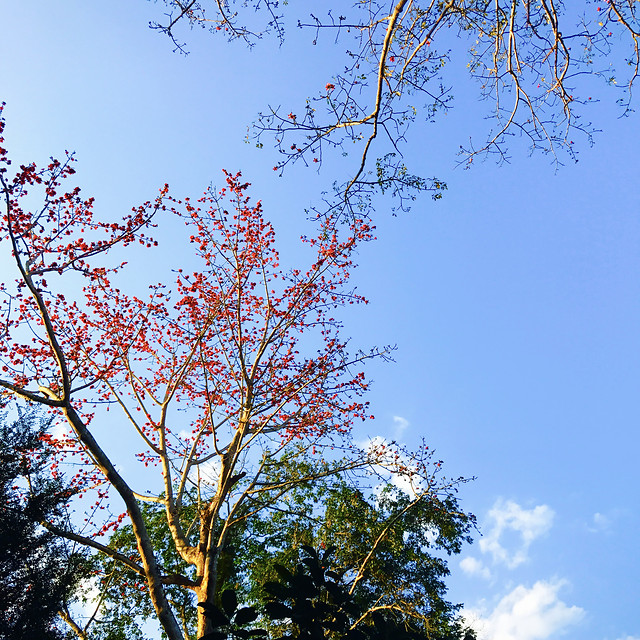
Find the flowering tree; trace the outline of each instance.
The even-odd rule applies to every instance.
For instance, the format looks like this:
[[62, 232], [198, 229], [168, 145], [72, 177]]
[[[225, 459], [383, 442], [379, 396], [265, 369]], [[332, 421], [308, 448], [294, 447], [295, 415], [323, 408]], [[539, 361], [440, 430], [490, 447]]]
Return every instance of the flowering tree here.
[[[385, 355], [384, 350], [350, 355], [332, 313], [342, 305], [364, 302], [363, 298], [346, 288], [357, 244], [372, 237], [366, 221], [354, 219], [347, 231], [326, 218], [317, 237], [304, 240], [315, 256], [308, 270], [281, 271], [272, 226], [264, 220], [260, 203], [250, 204], [241, 176], [226, 174], [226, 188], [208, 191], [198, 202], [170, 198], [166, 184], [157, 196], [117, 223], [95, 220], [93, 199], [83, 199], [78, 188], [66, 191], [62, 184], [74, 173], [72, 156], [39, 169], [35, 164], [23, 165], [10, 177], [7, 151], [0, 147], [3, 210], [0, 240], [14, 258], [17, 282], [2, 285], [1, 387], [4, 392], [45, 406], [66, 419], [67, 434], [47, 439], [58, 454], [53, 473], [63, 461], [79, 466], [70, 486], [78, 497], [94, 498], [81, 532], [45, 523], [53, 532], [111, 557], [140, 576], [164, 631], [171, 640], [185, 637], [166, 589], [176, 585], [194, 592], [199, 602], [212, 602], [226, 541], [234, 526], [252, 511], [278, 500], [296, 485], [314, 479], [278, 473], [278, 460], [283, 452], [296, 450], [296, 455], [326, 454], [314, 477], [380, 465], [407, 476], [423, 494], [437, 491], [434, 470], [427, 458], [410, 460], [383, 445], [364, 451], [349, 443], [351, 423], [370, 417], [362, 396], [369, 385], [358, 366], [368, 358]], [[173, 222], [172, 236], [177, 243], [183, 231], [200, 270], [176, 269], [174, 292], [162, 284], [150, 284], [147, 298], [125, 293], [120, 287], [130, 273], [126, 262], [110, 264], [112, 252], [154, 247], [153, 226]], [[169, 574], [161, 564], [141, 510], [145, 501], [161, 505], [174, 549], [189, 569]], [[115, 439], [124, 442], [130, 432], [138, 436], [137, 460], [158, 474], [138, 492], [118, 467], [124, 451], [109, 452]], [[137, 553], [126, 555], [100, 540], [126, 519], [135, 537]], [[111, 514], [109, 506], [116, 493], [125, 505], [123, 514]], [[66, 612], [62, 613], [81, 636], [83, 629]], [[207, 631], [207, 619], [199, 617], [198, 635]]]

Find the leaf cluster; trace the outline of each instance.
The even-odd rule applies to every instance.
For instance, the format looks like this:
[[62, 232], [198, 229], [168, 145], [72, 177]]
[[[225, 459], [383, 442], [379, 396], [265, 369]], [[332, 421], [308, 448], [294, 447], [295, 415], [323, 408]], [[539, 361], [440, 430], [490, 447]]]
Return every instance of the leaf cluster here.
[[[360, 479], [336, 471], [334, 463], [289, 453], [273, 460], [264, 479], [274, 489], [262, 491], [237, 512], [216, 555], [216, 586], [212, 598], [200, 606], [213, 617], [218, 633], [243, 640], [249, 639], [251, 607], [239, 614], [238, 600], [261, 612], [260, 624], [271, 636], [286, 633], [280, 618], [275, 617], [279, 604], [268, 604], [295, 592], [309, 594], [302, 599], [314, 602], [313, 589], [324, 590], [312, 618], [318, 622], [328, 606], [343, 604], [336, 586], [353, 591], [348, 600], [361, 611], [394, 611], [414, 627], [435, 637], [455, 634], [460, 624], [457, 606], [446, 599], [447, 555], [458, 553], [464, 543], [470, 542], [475, 520], [460, 510], [454, 495], [430, 494], [414, 504], [409, 496], [392, 485], [367, 490]], [[92, 569], [99, 578], [103, 599], [97, 638], [115, 635], [141, 637], [143, 620], [155, 617], [144, 582], [135, 572], [111, 559], [94, 556]], [[143, 505], [144, 517], [163, 575], [179, 575], [196, 580], [192, 569], [178, 554], [171, 542], [163, 505], [153, 502]], [[193, 591], [178, 583], [165, 585], [171, 603], [186, 629], [195, 629], [197, 613]], [[135, 538], [130, 525], [124, 525], [112, 535], [108, 546], [139, 562]], [[197, 513], [196, 495], [183, 503], [179, 521], [187, 532]], [[309, 550], [326, 546], [332, 549], [315, 557]], [[293, 485], [284, 495], [280, 488], [285, 478]], [[232, 606], [232, 596], [224, 594], [233, 591], [236, 605]], [[222, 519], [213, 526], [224, 528]], [[301, 612], [308, 605], [300, 601]], [[325, 570], [331, 563], [333, 574]], [[363, 577], [357, 578], [362, 567]]]
[[197, 603], [202, 608], [205, 616], [210, 620], [214, 630], [203, 636], [200, 640], [225, 640], [229, 638], [243, 640], [254, 638], [258, 640], [267, 640], [267, 631], [263, 629], [247, 629], [246, 627], [257, 620], [259, 616], [258, 610], [254, 606], [240, 607], [235, 589], [225, 589], [220, 596], [220, 606], [207, 602]]

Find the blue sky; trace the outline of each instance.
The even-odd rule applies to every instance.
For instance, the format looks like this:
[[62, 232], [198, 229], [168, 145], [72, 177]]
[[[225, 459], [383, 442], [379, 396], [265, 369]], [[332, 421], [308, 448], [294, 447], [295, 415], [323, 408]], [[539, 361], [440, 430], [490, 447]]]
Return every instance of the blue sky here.
[[[370, 398], [377, 421], [359, 436], [397, 437], [412, 446], [423, 436], [445, 462], [448, 475], [477, 477], [461, 491], [462, 506], [478, 515], [483, 536], [452, 563], [451, 598], [462, 603], [487, 640], [530, 640], [562, 637], [571, 640], [639, 640], [637, 595], [640, 573], [637, 546], [640, 512], [638, 449], [640, 445], [640, 188], [638, 154], [640, 139], [637, 115], [619, 120], [613, 92], [603, 86], [594, 94], [603, 99], [591, 108], [600, 132], [593, 148], [582, 145], [579, 162], [556, 169], [547, 158], [515, 150], [511, 164], [499, 167], [488, 160], [466, 171], [456, 167], [458, 146], [487, 129], [473, 86], [454, 73], [460, 84], [452, 110], [432, 124], [416, 126], [406, 147], [406, 163], [418, 173], [441, 176], [450, 186], [442, 201], [418, 200], [410, 213], [391, 217], [389, 201], [377, 201], [377, 241], [363, 248], [354, 281], [372, 303], [345, 316], [346, 330], [358, 345], [397, 343], [396, 363], [374, 365], [367, 370], [375, 382]], [[114, 216], [153, 196], [165, 181], [176, 196], [200, 194], [211, 181], [222, 183], [221, 169], [242, 170], [276, 228], [284, 260], [294, 264], [301, 251], [296, 238], [309, 229], [303, 211], [346, 163], [338, 160], [321, 174], [297, 169], [279, 179], [274, 173], [275, 153], [243, 142], [247, 127], [267, 104], [297, 105], [329, 81], [342, 50], [336, 46], [335, 56], [317, 53], [295, 29], [286, 45], [264, 42], [250, 52], [195, 30], [190, 36], [190, 56], [173, 54], [169, 42], [146, 27], [161, 7], [141, 0], [103, 3], [25, 1], [5, 7], [0, 25], [0, 99], [6, 100], [7, 144], [16, 162], [42, 160], [70, 149], [78, 152], [78, 181], [106, 216]]]

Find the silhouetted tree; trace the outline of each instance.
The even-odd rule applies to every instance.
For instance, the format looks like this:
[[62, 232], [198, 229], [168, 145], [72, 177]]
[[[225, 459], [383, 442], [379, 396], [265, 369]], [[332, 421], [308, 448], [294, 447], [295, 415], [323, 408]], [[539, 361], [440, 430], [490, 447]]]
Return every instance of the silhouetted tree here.
[[59, 518], [63, 512], [63, 506], [68, 496], [60, 481], [46, 477], [42, 472], [47, 462], [47, 451], [40, 437], [49, 423], [32, 410], [23, 411], [19, 409], [17, 419], [10, 421], [6, 414], [0, 415], [0, 585], [0, 640], [56, 640], [64, 636], [56, 625], [57, 614], [74, 580], [74, 572], [65, 547], [39, 524], [42, 520]]

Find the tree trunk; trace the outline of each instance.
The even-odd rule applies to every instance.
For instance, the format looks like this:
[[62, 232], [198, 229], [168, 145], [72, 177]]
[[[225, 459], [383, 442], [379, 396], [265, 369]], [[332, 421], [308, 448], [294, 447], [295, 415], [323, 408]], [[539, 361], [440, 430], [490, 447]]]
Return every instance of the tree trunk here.
[[116, 470], [108, 457], [98, 444], [91, 433], [73, 407], [67, 401], [64, 410], [67, 419], [79, 439], [91, 454], [97, 465], [110, 483], [114, 487], [125, 503], [129, 515], [140, 554], [151, 599], [159, 621], [169, 640], [185, 640], [182, 631], [168, 602], [161, 579], [161, 574], [155, 558], [154, 550], [146, 529], [140, 508], [132, 491], [125, 481]]

